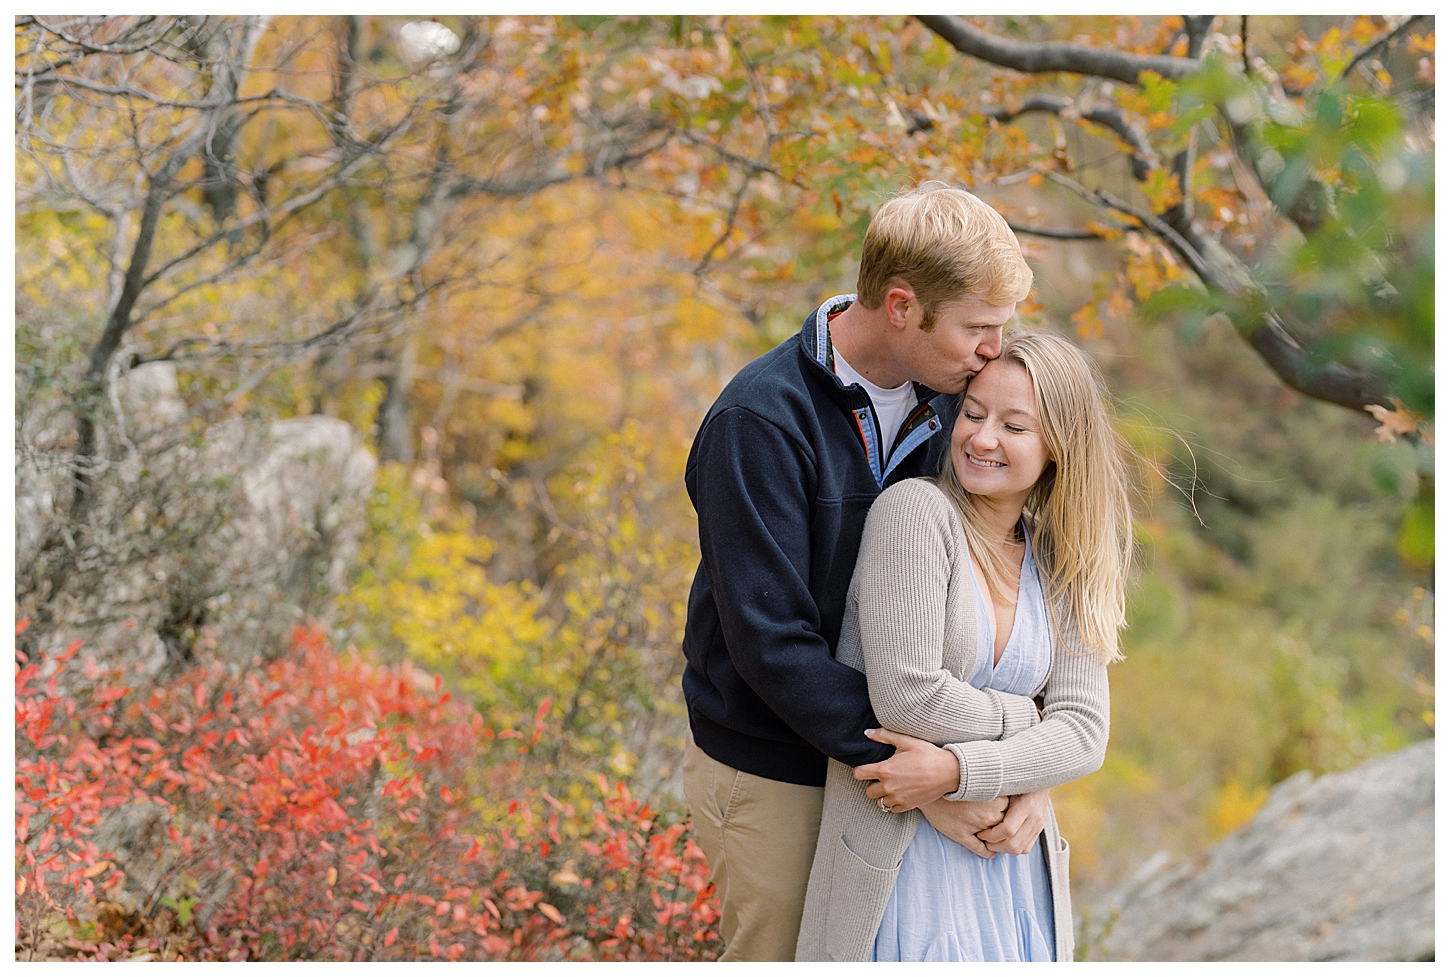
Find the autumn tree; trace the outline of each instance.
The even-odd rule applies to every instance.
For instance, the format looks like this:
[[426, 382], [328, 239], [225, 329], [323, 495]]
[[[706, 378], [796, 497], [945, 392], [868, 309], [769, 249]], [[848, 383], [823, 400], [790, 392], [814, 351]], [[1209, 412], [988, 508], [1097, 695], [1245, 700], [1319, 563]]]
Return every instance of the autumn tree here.
[[[238, 411], [280, 378], [285, 390], [313, 369], [321, 387], [382, 378], [376, 419], [383, 455], [410, 459], [414, 434], [406, 414], [423, 311], [480, 284], [490, 273], [475, 258], [489, 232], [491, 207], [573, 179], [613, 173], [651, 151], [653, 126], [625, 100], [607, 112], [568, 102], [589, 52], [560, 50], [550, 25], [461, 19], [458, 34], [435, 22], [380, 24], [370, 18], [22, 17], [16, 21], [19, 274], [20, 441], [27, 458], [63, 476], [33, 547], [24, 550], [17, 597], [37, 607], [34, 635], [45, 634], [55, 602], [80, 564], [126, 561], [130, 546], [99, 545], [117, 519], [137, 516], [134, 500], [96, 509], [121, 451], [143, 459], [171, 449], [188, 428], [186, 419], [148, 447], [129, 437], [118, 389], [126, 373], [146, 363], [173, 363], [190, 382], [191, 432]], [[492, 332], [514, 331], [535, 318], [545, 298], [534, 294]]]
[[679, 137], [683, 144], [714, 155], [732, 176], [697, 194], [717, 207], [719, 236], [702, 242], [699, 270], [759, 321], [783, 302], [789, 287], [835, 276], [848, 287], [850, 256], [873, 209], [897, 187], [930, 178], [965, 184], [1003, 208], [1023, 239], [1096, 242], [1118, 250], [1118, 263], [1072, 320], [1082, 338], [1097, 336], [1104, 318], [1139, 310], [1148, 323], [1221, 314], [1282, 384], [1311, 398], [1374, 415], [1382, 438], [1406, 434], [1422, 446], [1422, 492], [1406, 520], [1405, 557], [1419, 567], [1431, 560], [1432, 462], [1424, 436], [1433, 418], [1433, 18], [1350, 17], [1310, 39], [1295, 20], [1257, 17], [923, 18], [692, 18], [690, 39], [666, 64], [691, 109]]
[[[1417, 440], [1433, 417], [1433, 63], [1420, 55], [1433, 53], [1433, 17], [1357, 18], [1349, 29], [1332, 28], [1315, 42], [1295, 37], [1285, 50], [1271, 31], [1256, 51], [1252, 17], [1187, 16], [1162, 45], [1112, 47], [1049, 40], [1033, 29], [1024, 40], [992, 32], [956, 16], [930, 16], [920, 20], [962, 55], [1027, 76], [1035, 82], [1018, 100], [988, 109], [983, 116], [1007, 124], [1033, 112], [1110, 134], [1139, 188], [1127, 200], [1090, 176], [1062, 143], [1039, 167], [1041, 174], [1099, 209], [1099, 217], [1078, 228], [1020, 227], [1029, 234], [1151, 240], [1164, 267], [1172, 258], [1207, 294], [1176, 288], [1149, 301], [1149, 312], [1188, 307], [1228, 314], [1237, 331], [1284, 384], [1310, 397], [1374, 415], [1384, 436], [1408, 434]], [[1407, 520], [1401, 551], [1412, 563], [1428, 563], [1434, 554], [1424, 515], [1433, 503], [1433, 467], [1425, 452], [1420, 499]], [[1152, 295], [1160, 277], [1150, 272], [1128, 277], [1139, 299]], [[1081, 86], [1074, 96], [1045, 91], [1041, 81]], [[1146, 262], [1129, 244], [1128, 266]], [[1095, 310], [1088, 308], [1080, 323], [1091, 330]]]

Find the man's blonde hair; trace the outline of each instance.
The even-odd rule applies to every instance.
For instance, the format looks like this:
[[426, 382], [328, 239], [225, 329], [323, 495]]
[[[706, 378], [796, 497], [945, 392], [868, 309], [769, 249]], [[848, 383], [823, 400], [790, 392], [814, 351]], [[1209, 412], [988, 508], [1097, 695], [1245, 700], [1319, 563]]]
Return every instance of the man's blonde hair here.
[[977, 298], [998, 306], [1023, 301], [1031, 289], [1033, 274], [1022, 256], [1018, 241], [1003, 217], [972, 193], [930, 180], [887, 201], [873, 217], [866, 232], [857, 286], [858, 300], [868, 309], [880, 309], [892, 284], [902, 281], [911, 287], [923, 308], [922, 328], [930, 331], [943, 304], [967, 298]]

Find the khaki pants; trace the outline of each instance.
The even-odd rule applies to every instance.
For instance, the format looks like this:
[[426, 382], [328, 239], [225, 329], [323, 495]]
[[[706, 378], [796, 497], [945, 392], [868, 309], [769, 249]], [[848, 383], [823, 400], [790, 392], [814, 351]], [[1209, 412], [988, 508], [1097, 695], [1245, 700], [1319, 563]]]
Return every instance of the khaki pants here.
[[727, 946], [722, 961], [793, 961], [822, 812], [824, 789], [780, 782], [746, 773], [715, 760], [698, 748], [691, 737], [687, 745], [683, 770], [684, 788], [694, 824], [695, 838], [708, 862], [722, 909], [720, 932]]

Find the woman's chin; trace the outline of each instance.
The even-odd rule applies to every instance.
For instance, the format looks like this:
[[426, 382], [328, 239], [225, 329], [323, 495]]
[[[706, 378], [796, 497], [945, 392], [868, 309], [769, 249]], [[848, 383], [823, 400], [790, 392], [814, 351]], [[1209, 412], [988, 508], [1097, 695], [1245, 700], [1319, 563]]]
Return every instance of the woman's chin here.
[[957, 474], [958, 482], [966, 493], [997, 508], [1013, 505], [1020, 506], [1024, 504], [1032, 486], [1025, 489], [1020, 486], [1004, 484], [1005, 478], [994, 477], [993, 473], [974, 470], [964, 473], [958, 467]]

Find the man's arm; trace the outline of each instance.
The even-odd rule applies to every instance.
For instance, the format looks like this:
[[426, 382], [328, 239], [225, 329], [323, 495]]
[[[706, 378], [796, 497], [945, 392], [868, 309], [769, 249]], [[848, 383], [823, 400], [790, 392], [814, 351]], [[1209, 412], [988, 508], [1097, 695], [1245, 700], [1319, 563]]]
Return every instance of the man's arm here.
[[815, 475], [808, 448], [774, 424], [746, 409], [734, 406], [713, 417], [701, 434], [696, 450], [693, 497], [699, 520], [702, 564], [718, 610], [725, 643], [736, 672], [771, 710], [817, 750], [853, 766], [889, 757], [891, 748], [871, 744], [862, 732], [877, 725], [862, 673], [836, 661], [820, 629], [819, 611], [808, 585], [811, 564], [810, 531]]

